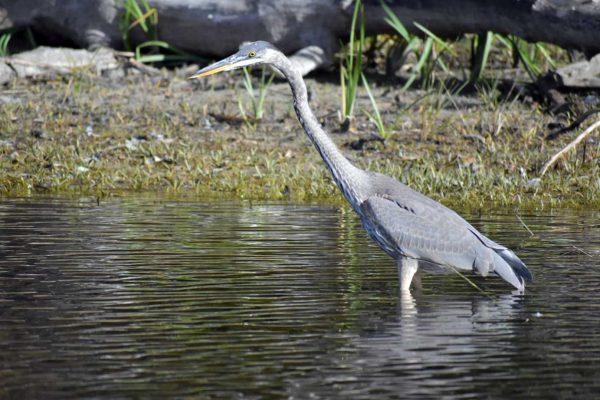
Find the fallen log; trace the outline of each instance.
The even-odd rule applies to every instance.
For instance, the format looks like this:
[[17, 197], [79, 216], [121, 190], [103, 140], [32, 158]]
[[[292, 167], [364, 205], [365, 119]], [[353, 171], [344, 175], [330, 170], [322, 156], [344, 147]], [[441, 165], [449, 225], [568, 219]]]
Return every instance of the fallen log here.
[[[242, 0], [236, 2], [207, 0], [150, 0], [150, 4], [158, 10], [160, 38], [182, 49], [209, 56], [220, 57], [236, 50], [241, 42], [259, 39], [268, 40], [289, 53], [314, 44], [329, 52], [338, 46], [339, 39], [348, 36], [354, 1], [328, 0]], [[492, 31], [503, 34], [513, 34], [533, 42], [541, 41], [556, 44], [565, 48], [581, 50], [590, 56], [600, 52], [600, 2], [583, 0], [449, 0], [445, 1], [425, 0], [393, 0], [387, 2], [403, 23], [410, 29], [415, 20], [442, 37], [454, 37], [466, 33]], [[71, 41], [82, 47], [102, 45], [118, 48], [122, 46], [122, 34], [119, 27], [123, 13], [119, 0], [64, 0], [60, 1], [18, 0], [1, 0], [0, 5], [0, 30], [29, 27], [38, 34], [59, 41]], [[391, 32], [379, 0], [364, 0], [366, 29], [371, 33]], [[141, 35], [134, 36], [134, 40], [145, 40]]]

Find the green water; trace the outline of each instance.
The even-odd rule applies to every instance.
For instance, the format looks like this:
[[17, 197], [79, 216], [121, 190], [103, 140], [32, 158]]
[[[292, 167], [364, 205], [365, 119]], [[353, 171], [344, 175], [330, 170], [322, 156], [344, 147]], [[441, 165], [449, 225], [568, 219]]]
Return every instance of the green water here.
[[423, 276], [423, 290], [399, 297], [394, 262], [368, 240], [356, 217], [347, 209], [305, 205], [158, 201], [146, 198], [111, 199], [107, 201], [46, 199], [0, 199], [0, 398], [166, 398], [241, 399], [534, 398], [590, 398], [600, 392], [600, 212], [559, 211], [520, 215], [535, 237], [526, 230], [513, 211], [500, 210], [465, 216], [486, 234], [515, 250], [532, 270], [535, 280], [524, 297], [512, 296], [510, 286], [498, 279], [476, 280], [492, 297], [482, 295], [457, 276]]

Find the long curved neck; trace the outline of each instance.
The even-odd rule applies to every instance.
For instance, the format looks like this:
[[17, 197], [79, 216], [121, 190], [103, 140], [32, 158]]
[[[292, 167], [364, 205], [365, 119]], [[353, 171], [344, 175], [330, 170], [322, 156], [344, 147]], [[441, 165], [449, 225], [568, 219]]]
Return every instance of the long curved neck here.
[[333, 141], [322, 128], [309, 106], [306, 86], [302, 77], [288, 59], [281, 54], [273, 65], [285, 76], [289, 83], [292, 90], [294, 102], [294, 106], [297, 116], [307, 135], [318, 151], [331, 172], [336, 183], [350, 203], [355, 207], [363, 200], [363, 194], [364, 172], [352, 165], [348, 159], [343, 155]]

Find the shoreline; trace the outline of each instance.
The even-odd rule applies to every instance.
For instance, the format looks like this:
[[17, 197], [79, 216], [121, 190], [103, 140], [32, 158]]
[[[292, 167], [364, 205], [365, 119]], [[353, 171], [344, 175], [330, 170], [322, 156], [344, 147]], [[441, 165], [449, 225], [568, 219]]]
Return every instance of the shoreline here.
[[[126, 72], [123, 76], [105, 76], [81, 69], [69, 75], [33, 81], [13, 81], [1, 91], [0, 128], [0, 197], [41, 194], [106, 196], [112, 193], [162, 193], [223, 198], [342, 204], [343, 198], [331, 180], [322, 161], [305, 136], [293, 112], [289, 90], [285, 82], [275, 82], [267, 91], [263, 121], [243, 120], [238, 103], [248, 112], [253, 105], [237, 73], [218, 76], [196, 83], [186, 81], [182, 72], [162, 70], [157, 76]], [[493, 88], [466, 96], [452, 96], [441, 90], [401, 92], [394, 82], [381, 82], [371, 88], [391, 135], [385, 140], [379, 140], [373, 123], [368, 120], [364, 111], [373, 112], [366, 93], [359, 92], [353, 124], [348, 132], [341, 132], [337, 116], [340, 101], [339, 88], [330, 74], [321, 74], [307, 80], [313, 110], [344, 154], [360, 167], [385, 173], [447, 205], [471, 208], [494, 206], [534, 209], [551, 207], [572, 208], [600, 207], [600, 168], [597, 141], [576, 151], [546, 174], [537, 187], [531, 182], [547, 159], [572, 139], [571, 133], [549, 143], [543, 139], [552, 120], [537, 104], [513, 99], [500, 100]]]

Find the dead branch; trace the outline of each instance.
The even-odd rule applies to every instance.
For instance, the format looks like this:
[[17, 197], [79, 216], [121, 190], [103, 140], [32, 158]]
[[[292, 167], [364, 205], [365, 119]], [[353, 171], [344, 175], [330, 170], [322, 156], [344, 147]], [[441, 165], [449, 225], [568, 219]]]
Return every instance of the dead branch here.
[[540, 179], [544, 175], [549, 168], [556, 163], [557, 160], [570, 150], [572, 149], [592, 132], [597, 128], [600, 127], [600, 119], [590, 126], [582, 133], [565, 147], [554, 155], [542, 168], [540, 174]]

